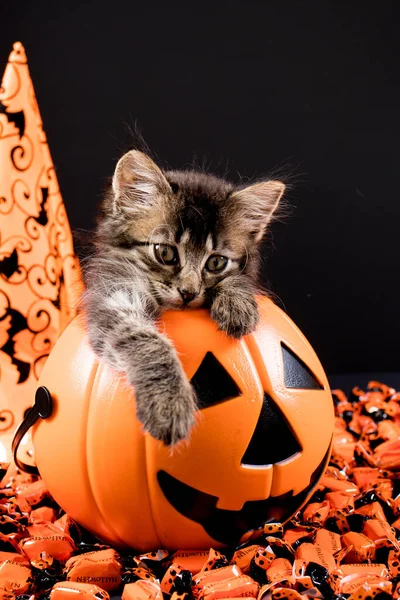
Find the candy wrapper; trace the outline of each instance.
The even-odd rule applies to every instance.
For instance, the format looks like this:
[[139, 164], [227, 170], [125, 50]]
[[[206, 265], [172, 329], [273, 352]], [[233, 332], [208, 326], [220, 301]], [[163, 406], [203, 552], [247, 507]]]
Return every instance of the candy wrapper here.
[[65, 571], [68, 581], [72, 581], [86, 583], [93, 583], [100, 586], [107, 591], [112, 591], [118, 589], [121, 584], [121, 576], [122, 566], [119, 560], [119, 555], [115, 550], [109, 549], [105, 549], [81, 554], [68, 559], [65, 566]]
[[110, 600], [110, 597], [108, 593], [95, 585], [80, 583], [62, 582], [54, 585], [54, 586], [50, 594], [50, 600], [71, 600], [72, 598], [76, 598], [80, 600]]
[[304, 600], [311, 598], [334, 600], [369, 600], [390, 597], [400, 599], [400, 456], [396, 458], [400, 444], [400, 394], [383, 384], [372, 382], [366, 391], [355, 387], [348, 397], [341, 391], [333, 391], [336, 408], [336, 423], [331, 461], [308, 503], [287, 524], [271, 523], [243, 535], [238, 546], [225, 549], [182, 550], [172, 553], [165, 549], [155, 549], [151, 552], [118, 551], [104, 544], [64, 514], [51, 497], [42, 480], [2, 465], [3, 480], [0, 485], [0, 600], [68, 600], [75, 596], [85, 596], [90, 600], [109, 600], [111, 594], [126, 600], [229, 600], [248, 597], [257, 600]]

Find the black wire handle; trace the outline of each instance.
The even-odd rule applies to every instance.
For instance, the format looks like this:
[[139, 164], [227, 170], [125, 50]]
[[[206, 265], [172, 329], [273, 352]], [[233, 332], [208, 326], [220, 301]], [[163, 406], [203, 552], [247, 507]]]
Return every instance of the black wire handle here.
[[26, 411], [24, 419], [19, 426], [14, 436], [12, 444], [12, 451], [15, 463], [18, 469], [33, 475], [40, 475], [37, 467], [26, 464], [18, 459], [17, 454], [19, 446], [23, 438], [32, 426], [41, 418], [45, 419], [51, 416], [53, 407], [53, 401], [49, 391], [45, 386], [40, 386], [36, 391], [34, 405]]

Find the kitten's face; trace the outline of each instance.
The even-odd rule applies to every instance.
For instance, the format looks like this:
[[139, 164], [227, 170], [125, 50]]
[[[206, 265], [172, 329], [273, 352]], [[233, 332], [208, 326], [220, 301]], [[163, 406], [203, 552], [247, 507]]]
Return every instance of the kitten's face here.
[[240, 269], [241, 257], [237, 256], [224, 244], [218, 243], [214, 246], [211, 234], [210, 233], [202, 246], [193, 243], [190, 230], [186, 230], [177, 243], [168, 243], [168, 239], [159, 243], [152, 244], [147, 248], [148, 256], [146, 261], [148, 265], [152, 262], [148, 274], [149, 279], [160, 303], [163, 307], [178, 308], [188, 307], [193, 308], [202, 306], [206, 299], [206, 292], [227, 277], [231, 276]]
[[147, 279], [160, 306], [167, 308], [198, 308], [206, 302], [210, 291], [223, 281], [227, 284], [241, 276], [254, 276], [257, 266], [257, 248], [266, 227], [284, 189], [280, 182], [266, 182], [240, 190], [224, 180], [209, 175], [193, 172], [163, 172], [144, 154], [133, 151], [123, 157], [117, 166], [113, 182], [112, 210], [108, 209], [102, 228], [103, 235], [123, 258], [135, 262]]
[[135, 248], [137, 255], [161, 305], [170, 308], [197, 308], [204, 304], [208, 292], [224, 279], [237, 275], [245, 268], [247, 256], [246, 239], [229, 240], [229, 227], [224, 225], [224, 217], [219, 215], [216, 222], [210, 215], [210, 207], [188, 204], [187, 190], [180, 190], [170, 201], [170, 213], [167, 219], [169, 223], [160, 223], [149, 235], [149, 244]]

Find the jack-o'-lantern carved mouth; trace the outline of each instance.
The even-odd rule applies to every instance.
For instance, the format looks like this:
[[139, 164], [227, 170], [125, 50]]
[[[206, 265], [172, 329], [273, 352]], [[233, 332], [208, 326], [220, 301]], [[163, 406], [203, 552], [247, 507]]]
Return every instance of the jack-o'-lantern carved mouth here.
[[[182, 515], [200, 524], [213, 539], [225, 544], [234, 543], [246, 532], [273, 521], [284, 521], [300, 508], [318, 481], [328, 462], [330, 451], [330, 444], [321, 462], [311, 475], [308, 486], [295, 496], [292, 490], [278, 496], [245, 502], [240, 510], [217, 509], [218, 497], [201, 491], [182, 482], [163, 470], [158, 471], [157, 478], [161, 489], [168, 502]], [[279, 408], [268, 394], [264, 393], [262, 408], [255, 430], [241, 461], [244, 471], [246, 467], [261, 468], [295, 459], [304, 450], [297, 437]], [[207, 408], [241, 395], [241, 391], [213, 354], [209, 351], [192, 379], [192, 383], [198, 395], [200, 409]], [[321, 390], [323, 387], [301, 359], [282, 343], [282, 356], [284, 369], [285, 387], [290, 388]]]
[[283, 522], [294, 513], [303, 503], [314, 487], [325, 470], [330, 454], [330, 445], [324, 457], [312, 474], [308, 485], [300, 494], [294, 495], [292, 490], [279, 496], [258, 500], [245, 502], [242, 508], [236, 511], [217, 508], [218, 497], [198, 490], [184, 483], [161, 469], [157, 474], [158, 482], [165, 497], [172, 506], [182, 515], [200, 524], [210, 537], [224, 544], [236, 543], [245, 532], [261, 526], [265, 523], [278, 521]]

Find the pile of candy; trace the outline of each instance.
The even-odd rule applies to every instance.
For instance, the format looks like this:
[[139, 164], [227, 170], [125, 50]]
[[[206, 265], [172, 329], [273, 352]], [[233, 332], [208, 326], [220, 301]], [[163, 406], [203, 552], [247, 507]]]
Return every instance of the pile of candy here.
[[0, 493], [0, 600], [33, 600], [50, 596], [50, 600], [67, 600], [73, 594], [99, 600], [109, 600], [110, 594], [121, 595], [124, 600], [218, 600], [248, 597], [260, 600], [304, 599], [308, 597], [344, 600], [370, 600], [377, 597], [400, 598], [400, 393], [378, 382], [370, 382], [367, 392], [355, 387], [348, 398], [340, 389], [333, 392], [336, 409], [336, 422], [331, 462], [308, 504], [287, 525], [273, 523], [248, 534], [241, 546], [222, 553], [213, 549], [205, 551], [180, 551], [173, 553], [163, 550], [142, 554], [119, 552], [105, 545], [71, 521], [50, 496], [42, 480], [17, 472], [8, 475]]

